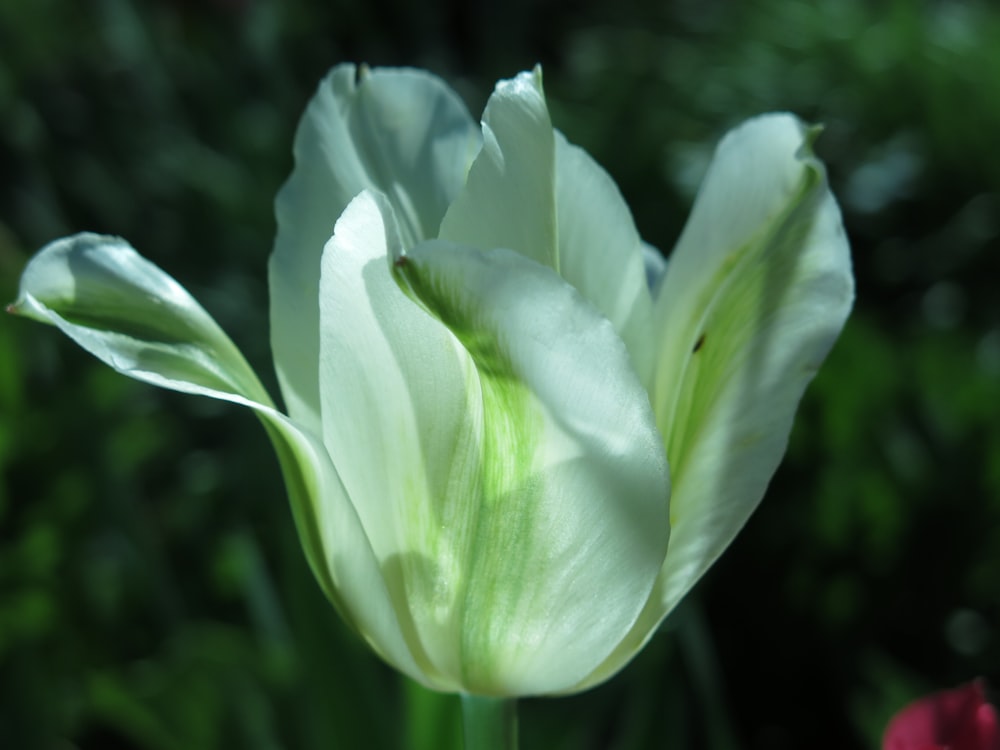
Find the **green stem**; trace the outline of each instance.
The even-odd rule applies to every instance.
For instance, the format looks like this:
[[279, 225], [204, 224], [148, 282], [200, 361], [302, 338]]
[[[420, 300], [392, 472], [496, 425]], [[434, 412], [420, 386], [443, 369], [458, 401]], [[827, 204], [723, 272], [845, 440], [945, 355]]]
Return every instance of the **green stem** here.
[[517, 718], [516, 703], [515, 699], [493, 698], [470, 695], [462, 695], [462, 705], [465, 746], [465, 750], [517, 750]]

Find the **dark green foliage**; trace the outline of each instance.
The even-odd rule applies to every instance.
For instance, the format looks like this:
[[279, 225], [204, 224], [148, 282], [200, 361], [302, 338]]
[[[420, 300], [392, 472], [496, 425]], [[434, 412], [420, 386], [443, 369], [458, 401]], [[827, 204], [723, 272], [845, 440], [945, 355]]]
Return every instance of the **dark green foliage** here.
[[[273, 234], [272, 197], [291, 167], [291, 138], [301, 110], [325, 69], [342, 60], [429, 67], [452, 81], [477, 113], [495, 80], [542, 61], [553, 120], [616, 177], [646, 239], [667, 250], [679, 231], [712, 146], [725, 129], [758, 112], [786, 108], [827, 126], [818, 144], [853, 239], [859, 299], [855, 314], [804, 404], [786, 461], [743, 535], [637, 660], [607, 685], [571, 699], [523, 702], [521, 723], [524, 748], [707, 748], [711, 750], [875, 747], [887, 716], [910, 696], [984, 675], [1000, 680], [1000, 201], [1000, 12], [986, 2], [695, 2], [464, 3], [140, 0], [0, 0], [0, 297], [11, 301], [27, 255], [56, 236], [83, 229], [121, 235], [183, 283], [211, 311], [276, 394], [268, 358], [266, 260]], [[244, 410], [151, 389], [111, 373], [50, 329], [3, 317], [0, 333], [0, 746], [24, 749], [457, 748], [458, 702], [401, 682], [348, 633], [311, 578], [295, 536], [277, 465], [263, 431]]]

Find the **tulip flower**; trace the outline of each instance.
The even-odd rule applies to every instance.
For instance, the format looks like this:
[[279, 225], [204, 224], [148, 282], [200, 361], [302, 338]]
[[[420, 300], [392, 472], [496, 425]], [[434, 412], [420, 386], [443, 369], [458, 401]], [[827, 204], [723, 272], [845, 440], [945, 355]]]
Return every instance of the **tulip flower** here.
[[570, 693], [597, 684], [621, 670], [733, 538], [757, 505], [785, 449], [797, 403], [837, 336], [853, 302], [853, 279], [840, 214], [811, 146], [817, 131], [788, 114], [763, 115], [733, 130], [721, 143], [669, 264], [642, 242], [616, 184], [589, 156], [552, 128], [538, 69], [498, 83], [477, 126], [455, 94], [436, 77], [414, 70], [370, 70], [342, 64], [323, 81], [297, 129], [294, 171], [276, 200], [278, 231], [270, 266], [271, 343], [286, 413], [277, 409], [245, 360], [211, 317], [179, 284], [120, 239], [85, 233], [43, 247], [25, 269], [13, 312], [51, 324], [125, 375], [172, 389], [238, 403], [255, 411], [275, 445], [306, 556], [320, 585], [347, 622], [390, 664], [431, 689], [495, 697]]
[[943, 691], [921, 698], [906, 706], [892, 718], [884, 734], [882, 745], [883, 750], [1000, 750], [1000, 726], [995, 708], [987, 701], [982, 682], [975, 681], [951, 690]]

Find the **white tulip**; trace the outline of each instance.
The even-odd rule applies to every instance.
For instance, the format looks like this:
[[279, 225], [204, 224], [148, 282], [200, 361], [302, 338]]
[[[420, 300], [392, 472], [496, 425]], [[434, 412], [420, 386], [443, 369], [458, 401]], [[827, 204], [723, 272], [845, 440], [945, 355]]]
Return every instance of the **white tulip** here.
[[[295, 144], [296, 169], [277, 199], [278, 234], [270, 266], [272, 347], [287, 414], [278, 411], [235, 346], [185, 289], [119, 239], [82, 233], [47, 245], [27, 265], [13, 312], [53, 324], [118, 371], [163, 387], [233, 401], [255, 410], [275, 444], [306, 555], [320, 584], [342, 615], [385, 661], [433, 689], [491, 696], [573, 693], [621, 670], [733, 538], [762, 497], [786, 446], [795, 407], [845, 322], [854, 297], [850, 258], [839, 212], [810, 146], [814, 132], [789, 115], [767, 115], [749, 121], [724, 138], [665, 272], [645, 248], [611, 177], [551, 127], [538, 69], [498, 84], [477, 127], [455, 94], [438, 79], [417, 70], [358, 70], [344, 64], [324, 80], [301, 121]], [[660, 281], [647, 284], [647, 260]]]

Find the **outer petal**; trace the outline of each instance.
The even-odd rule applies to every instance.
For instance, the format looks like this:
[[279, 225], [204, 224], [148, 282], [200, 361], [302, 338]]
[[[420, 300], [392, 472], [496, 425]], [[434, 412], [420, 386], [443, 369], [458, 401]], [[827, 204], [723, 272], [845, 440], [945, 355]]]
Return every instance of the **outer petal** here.
[[562, 134], [556, 133], [556, 187], [560, 274], [610, 320], [625, 342], [643, 385], [650, 385], [655, 350], [652, 339], [652, 302], [645, 272], [643, 246], [628, 207], [611, 177], [583, 150], [568, 143]]
[[222, 399], [247, 406], [257, 412], [273, 442], [282, 465], [297, 525], [310, 564], [322, 587], [344, 615], [378, 651], [419, 680], [420, 675], [404, 641], [368, 540], [321, 443], [306, 430], [275, 410], [241, 354], [202, 307], [173, 279], [136, 253], [123, 239], [82, 233], [49, 244], [30, 261], [22, 276], [19, 298], [8, 310], [58, 327], [81, 346], [123, 374], [170, 389]]
[[487, 105], [483, 117], [483, 147], [469, 171], [467, 183], [448, 211], [441, 226], [440, 238], [481, 248], [506, 247], [551, 268], [559, 268], [555, 205], [555, 153], [554, 136], [543, 93], [540, 67], [531, 72], [525, 72], [512, 79], [499, 82]]
[[466, 687], [475, 691], [498, 694], [551, 693], [567, 689], [592, 670], [628, 632], [660, 568], [666, 546], [669, 483], [662, 445], [644, 392], [621, 341], [607, 320], [554, 272], [510, 250], [480, 250], [438, 241], [420, 245], [394, 262], [401, 284], [456, 335], [473, 366], [469, 382], [483, 420], [466, 440], [472, 442], [453, 469], [452, 479], [462, 501], [455, 525], [446, 531], [464, 563], [454, 608], [462, 625], [457, 640]]
[[319, 356], [319, 272], [321, 251], [333, 232], [335, 222], [350, 201], [365, 188], [385, 192], [400, 222], [400, 232], [408, 245], [436, 234], [446, 209], [464, 184], [466, 173], [479, 147], [479, 131], [461, 101], [441, 80], [419, 70], [356, 70], [353, 65], [340, 65], [323, 81], [301, 120], [295, 140], [295, 169], [276, 199], [278, 232], [270, 265], [272, 342], [279, 379], [291, 417], [319, 432], [318, 360]]
[[390, 275], [387, 253], [401, 251], [393, 212], [383, 196], [364, 192], [348, 206], [323, 254], [320, 290], [322, 331], [320, 369], [324, 439], [358, 511], [391, 589], [409, 642], [432, 686], [455, 692], [463, 687], [452, 643], [440, 634], [450, 623], [454, 579], [461, 575], [459, 558], [438, 529], [449, 526], [467, 498], [450, 491], [452, 464], [461, 462], [477, 412], [469, 405], [466, 365], [459, 347], [447, 331], [404, 296]]
[[652, 396], [657, 422], [664, 437], [673, 479], [670, 548], [655, 592], [632, 633], [615, 654], [579, 687], [588, 686], [614, 673], [647, 640], [657, 625], [728, 545], [759, 502], [785, 450], [797, 403], [841, 330], [854, 300], [849, 249], [838, 208], [828, 189], [822, 164], [811, 155], [810, 142], [815, 133], [790, 115], [768, 115], [750, 121], [725, 137], [702, 187], [690, 219], [669, 262], [654, 312], [660, 347]]

